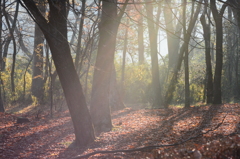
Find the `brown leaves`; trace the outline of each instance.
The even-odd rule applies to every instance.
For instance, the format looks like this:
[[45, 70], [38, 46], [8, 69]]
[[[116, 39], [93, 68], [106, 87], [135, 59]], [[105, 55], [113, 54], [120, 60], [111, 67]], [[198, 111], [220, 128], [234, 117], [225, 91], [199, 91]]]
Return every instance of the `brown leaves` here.
[[[240, 134], [239, 120], [240, 116], [239, 105], [233, 104], [224, 104], [216, 112], [208, 106], [197, 107], [193, 107], [187, 110], [173, 108], [171, 113], [167, 116], [163, 116], [166, 110], [158, 110], [132, 109], [130, 108], [114, 112], [113, 115], [113, 123], [115, 126], [111, 132], [102, 133], [93, 144], [88, 146], [85, 150], [77, 148], [68, 148], [74, 139], [74, 136], [70, 117], [67, 111], [56, 114], [54, 119], [44, 116], [38, 121], [33, 117], [29, 116], [31, 123], [15, 124], [16, 116], [4, 113], [0, 113], [0, 158], [56, 158], [63, 159], [85, 154], [92, 152], [99, 151], [123, 149], [127, 150], [146, 146], [176, 143], [207, 131], [213, 128], [221, 122], [224, 116], [228, 113], [222, 125], [216, 130], [203, 135], [196, 139], [183, 143], [182, 145], [170, 147], [164, 147], [147, 151], [135, 152], [128, 153], [124, 152], [120, 152], [109, 154], [97, 154], [89, 158], [146, 158], [153, 159], [160, 158], [167, 159], [171, 158], [176, 159], [180, 158], [184, 159], [191, 158], [196, 159], [207, 158], [220, 159], [226, 157], [236, 159], [240, 151]], [[211, 113], [208, 111], [214, 111]]]

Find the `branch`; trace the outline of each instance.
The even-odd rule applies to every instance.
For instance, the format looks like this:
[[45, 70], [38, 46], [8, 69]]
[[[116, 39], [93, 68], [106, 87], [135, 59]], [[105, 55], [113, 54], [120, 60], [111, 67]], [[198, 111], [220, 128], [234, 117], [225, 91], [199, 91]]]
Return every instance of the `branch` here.
[[124, 4], [123, 3], [123, 7], [120, 9], [120, 13], [118, 15], [118, 21], [120, 21], [124, 13], [127, 6], [129, 0], [126, 0]]
[[[47, 21], [41, 13], [37, 7], [34, 1], [32, 0], [21, 0], [23, 1], [19, 0], [18, 0], [22, 7], [26, 9], [26, 10], [34, 21], [36, 22], [41, 29], [46, 30], [48, 25]], [[22, 1], [25, 3], [23, 5]]]

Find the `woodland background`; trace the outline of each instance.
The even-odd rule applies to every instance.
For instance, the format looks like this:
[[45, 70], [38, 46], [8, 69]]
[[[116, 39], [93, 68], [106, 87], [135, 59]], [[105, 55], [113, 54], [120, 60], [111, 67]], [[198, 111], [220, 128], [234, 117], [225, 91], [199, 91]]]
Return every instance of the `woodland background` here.
[[[191, 143], [184, 148], [163, 150], [164, 155], [176, 151], [178, 155], [188, 156], [194, 154], [204, 156], [223, 154], [227, 156], [237, 157], [239, 153], [239, 135], [239, 107], [238, 103], [240, 99], [239, 59], [240, 3], [236, 0], [162, 0], [154, 1], [128, 0], [124, 1], [110, 0], [97, 1], [61, 0], [0, 0], [0, 91], [1, 133], [0, 137], [3, 157], [10, 155], [9, 150], [15, 151], [16, 147], [8, 143], [21, 142], [23, 136], [27, 136], [33, 141], [30, 136], [36, 133], [36, 129], [48, 129], [41, 132], [55, 134], [56, 139], [64, 138], [53, 129], [49, 129], [55, 124], [66, 123], [61, 129], [70, 129], [65, 133], [71, 136], [66, 142], [76, 141], [72, 144], [81, 148], [83, 152], [88, 147], [87, 153], [96, 147], [102, 150], [99, 145], [87, 146], [108, 140], [118, 133], [127, 131], [123, 125], [136, 129], [140, 128], [141, 123], [149, 124], [148, 120], [153, 120], [149, 129], [144, 128], [138, 136], [144, 133], [149, 135], [166, 128], [173, 138], [159, 140], [149, 137], [150, 142], [143, 144], [148, 137], [141, 138], [139, 143], [131, 142], [130, 146], [121, 146], [125, 141], [117, 145], [103, 148], [109, 150], [142, 147], [149, 145], [176, 143], [183, 141], [180, 145], [188, 141], [185, 137], [190, 135], [189, 140], [201, 136], [202, 140]], [[205, 134], [217, 130], [227, 120], [228, 125], [225, 129], [230, 131], [224, 132], [219, 130], [219, 134], [224, 136], [222, 140], [216, 138], [215, 146], [226, 145], [225, 149], [218, 150], [213, 148], [208, 153], [204, 153], [208, 143]], [[61, 157], [61, 151], [66, 151], [66, 155], [79, 155], [75, 150], [67, 150], [68, 143], [50, 157]], [[153, 146], [154, 151], [147, 154], [154, 158], [159, 158], [162, 154], [158, 148], [163, 146]], [[185, 132], [179, 131], [183, 126], [180, 120], [189, 122], [194, 119], [196, 123], [188, 125]], [[129, 115], [136, 116], [137, 123], [127, 123]], [[15, 156], [35, 155], [39, 157], [39, 152], [35, 154], [23, 153], [11, 154]], [[16, 136], [17, 142], [10, 138], [16, 131], [20, 133]], [[168, 127], [172, 124], [177, 124], [176, 132]], [[197, 149], [187, 151], [194, 145]], [[48, 123], [45, 128], [41, 126], [44, 122]], [[229, 140], [230, 144], [225, 144], [225, 140]], [[151, 113], [153, 118], [147, 117]], [[163, 125], [164, 122], [172, 123]], [[214, 127], [206, 126], [207, 123]], [[137, 153], [132, 156], [141, 155]], [[53, 151], [50, 149], [44, 151]]]

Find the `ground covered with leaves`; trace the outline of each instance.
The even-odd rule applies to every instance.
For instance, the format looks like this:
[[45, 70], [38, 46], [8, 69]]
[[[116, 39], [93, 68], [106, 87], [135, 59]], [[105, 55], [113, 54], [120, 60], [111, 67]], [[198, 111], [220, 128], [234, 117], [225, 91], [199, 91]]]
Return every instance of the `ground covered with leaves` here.
[[[71, 145], [74, 140], [73, 128], [68, 111], [55, 112], [51, 118], [48, 112], [44, 112], [37, 116], [36, 113], [0, 113], [0, 159], [56, 159], [54, 158], [64, 159], [79, 158], [84, 155], [95, 152], [105, 152], [92, 155], [84, 158], [115, 158], [122, 159], [137, 158], [135, 159], [144, 158], [153, 159], [157, 158], [176, 159], [180, 158], [207, 159], [240, 159], [240, 104], [222, 104], [224, 105], [204, 106], [196, 106], [186, 109], [173, 107], [168, 110], [160, 109], [147, 109], [136, 105], [133, 107], [129, 107], [123, 110], [113, 112], [112, 116], [114, 128], [109, 132], [103, 133], [97, 137], [95, 142], [83, 148], [78, 148]], [[16, 119], [21, 116], [29, 118], [30, 122], [19, 124], [16, 123]], [[113, 150], [119, 150], [119, 152], [109, 153]]]

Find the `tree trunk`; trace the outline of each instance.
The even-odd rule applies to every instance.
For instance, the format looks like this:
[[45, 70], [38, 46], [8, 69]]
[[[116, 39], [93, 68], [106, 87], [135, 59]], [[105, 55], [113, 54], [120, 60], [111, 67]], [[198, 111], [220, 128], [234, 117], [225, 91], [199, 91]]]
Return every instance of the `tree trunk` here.
[[205, 6], [205, 10], [200, 19], [201, 23], [203, 27], [203, 33], [205, 44], [205, 52], [206, 70], [206, 103], [208, 104], [212, 103], [213, 99], [213, 83], [211, 59], [211, 34], [210, 23], [207, 24], [206, 21], [205, 14], [207, 14], [207, 6]]
[[[2, 92], [1, 94], [2, 90], [1, 92], [2, 86], [1, 81], [0, 83], [0, 112], [5, 112], [5, 111], [2, 98]], [[2, 42], [2, 9], [0, 6], [0, 41]], [[0, 42], [0, 65], [1, 67], [2, 65], [3, 60], [2, 57], [2, 45]], [[2, 5], [2, 0], [0, 0], [0, 5], [1, 7]], [[0, 76], [1, 78], [1, 71], [2, 71], [0, 66]]]
[[117, 6], [115, 3], [111, 3], [107, 1], [102, 1], [102, 14], [101, 21], [99, 25], [99, 39], [97, 55], [94, 72], [92, 88], [91, 102], [90, 107], [90, 112], [92, 117], [95, 130], [97, 134], [101, 132], [108, 131], [112, 130], [112, 125], [110, 112], [109, 99], [110, 83], [113, 66], [115, 48], [117, 31], [118, 29], [118, 25], [116, 21], [117, 17]]
[[227, 5], [224, 4], [221, 9], [219, 13], [216, 6], [216, 0], [210, 0], [210, 7], [212, 11], [215, 23], [216, 29], [216, 61], [214, 78], [213, 89], [213, 104], [221, 104], [222, 102], [221, 82], [222, 76], [223, 55], [223, 30], [222, 19], [224, 11]]
[[[32, 88], [31, 86], [32, 95], [37, 98], [37, 101], [41, 103], [43, 99], [43, 51], [44, 39], [43, 34], [38, 25], [36, 23], [35, 25], [35, 31], [34, 44], [33, 61], [33, 66], [32, 83]], [[41, 6], [39, 7], [43, 7], [45, 6]]]
[[113, 67], [112, 74], [111, 73], [110, 89], [110, 108], [113, 110], [120, 110], [125, 108], [125, 106], [123, 102], [122, 97], [120, 94], [120, 92], [117, 86], [116, 73], [115, 67]]
[[10, 38], [11, 39], [8, 44], [7, 46], [7, 48], [11, 40], [13, 40], [13, 58], [11, 72], [11, 90], [14, 96], [15, 90], [15, 84], [14, 80], [15, 68], [15, 64], [17, 51], [15, 38], [14, 36], [14, 32], [16, 25], [18, 13], [19, 7], [19, 2], [17, 2], [16, 7], [14, 18], [12, 25], [11, 27], [10, 25], [10, 21], [9, 23], [8, 15], [5, 9], [5, 1], [2, 3], [4, 3], [3, 6], [4, 4], [3, 9], [4, 7], [3, 13], [6, 20], [6, 23], [9, 30]]
[[93, 78], [92, 91], [90, 107], [90, 111], [95, 129], [96, 133], [98, 134], [105, 131], [110, 131], [112, 128], [112, 124], [110, 112], [109, 99], [110, 84], [112, 71], [114, 63], [114, 57], [116, 41], [116, 37], [120, 20], [123, 14], [126, 7], [127, 0], [126, 1], [124, 7], [120, 11], [119, 15], [117, 15], [117, 5], [116, 1], [108, 0], [102, 2], [102, 12], [101, 21], [99, 24], [99, 39], [98, 48]]
[[138, 15], [140, 16], [137, 27], [138, 27], [138, 31], [137, 29], [138, 35], [138, 47], [139, 59], [139, 63], [140, 65], [144, 63], [144, 40], [143, 35], [144, 37], [143, 33], [144, 35], [143, 22], [143, 17], [142, 15]]
[[[125, 69], [126, 57], [128, 42], [128, 26], [127, 28], [126, 26], [124, 41], [123, 55], [122, 62], [121, 78], [121, 83], [120, 87], [121, 91], [120, 90], [121, 98], [124, 99], [125, 89]], [[127, 26], [129, 25], [129, 20], [127, 20]], [[140, 58], [140, 51], [139, 53], [139, 60]]]
[[81, 146], [85, 146], [90, 143], [94, 141], [95, 137], [90, 115], [88, 110], [82, 88], [76, 71], [74, 65], [67, 39], [67, 17], [66, 8], [67, 4], [65, 0], [48, 1], [50, 9], [48, 22], [41, 14], [36, 5], [33, 1], [23, 0], [26, 6], [30, 11], [35, 18], [41, 29], [49, 45], [54, 63], [62, 86], [67, 103], [73, 123], [77, 145]]
[[[174, 71], [169, 84], [165, 95], [164, 105], [166, 108], [172, 99], [173, 95], [173, 93], [174, 91], [177, 83], [178, 73], [181, 68], [181, 64], [182, 64], [183, 57], [186, 47], [188, 44], [190, 40], [191, 36], [191, 34], [195, 25], [199, 13], [201, 8], [201, 4], [199, 3], [194, 14], [193, 18], [190, 20], [185, 40], [180, 49], [179, 56], [178, 55], [178, 60], [175, 66]], [[199, 1], [202, 2], [202, 1], [203, 0]]]
[[85, 6], [86, 0], [82, 0], [82, 4], [81, 11], [82, 15], [81, 16], [79, 27], [78, 40], [76, 53], [75, 66], [75, 67], [78, 73], [79, 71], [80, 73], [80, 67], [81, 67], [79, 62], [80, 60], [80, 56], [82, 55], [80, 55], [82, 51], [81, 45], [82, 37], [83, 28], [85, 16]]
[[[154, 22], [153, 15], [153, 8], [151, 4], [146, 4], [147, 18], [148, 27], [150, 46], [151, 56], [151, 60], [152, 70], [151, 68], [152, 74], [152, 80], [153, 98], [153, 103], [152, 107], [155, 108], [162, 108], [163, 106], [163, 101], [161, 93], [160, 82], [159, 74], [158, 55], [157, 44], [158, 26], [155, 26], [153, 20]], [[157, 20], [158, 22], [158, 19]]]
[[[188, 47], [189, 43], [186, 44], [185, 53], [184, 61], [185, 77], [185, 108], [189, 108], [190, 106], [190, 97], [189, 80], [189, 64]], [[186, 38], [187, 36], [186, 30], [187, 32], [186, 27], [186, 7], [187, 3], [186, 0], [183, 0], [182, 5], [183, 3], [183, 28], [184, 40], [188, 40]], [[194, 3], [193, 1], [192, 3]], [[193, 15], [193, 12], [192, 13]]]

